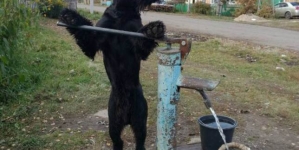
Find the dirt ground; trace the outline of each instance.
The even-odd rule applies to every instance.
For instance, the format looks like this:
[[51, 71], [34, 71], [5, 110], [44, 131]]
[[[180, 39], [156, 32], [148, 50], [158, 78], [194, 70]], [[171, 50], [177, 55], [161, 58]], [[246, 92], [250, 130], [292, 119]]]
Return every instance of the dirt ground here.
[[[265, 116], [258, 114], [253, 110], [248, 111], [246, 110], [241, 110], [236, 106], [232, 106], [230, 109], [234, 110], [236, 114], [237, 118], [233, 118], [239, 122], [238, 126], [235, 130], [233, 141], [239, 143], [243, 144], [247, 146], [253, 150], [299, 150], [299, 133], [293, 131], [291, 127], [296, 125], [286, 125], [281, 122], [285, 121], [282, 119], [278, 121], [268, 116]], [[80, 127], [83, 132], [91, 129], [97, 131], [108, 132], [108, 121], [106, 117], [93, 116], [95, 114], [91, 114], [86, 116], [65, 116], [65, 121], [57, 121], [56, 123], [61, 130], [68, 130], [68, 128], [76, 128]], [[184, 114], [179, 114], [178, 118], [177, 139], [178, 145], [187, 145], [191, 139], [200, 135], [199, 130], [199, 126], [197, 122], [185, 118], [189, 118]], [[195, 41], [204, 41], [212, 37], [185, 32], [181, 32], [177, 30], [168, 29], [167, 35], [170, 37], [187, 37], [192, 39]], [[156, 130], [156, 126], [148, 126], [148, 134], [146, 144], [147, 149], [152, 150], [156, 149], [155, 146]], [[126, 149], [134, 149], [134, 139], [131, 133], [124, 135], [124, 140]], [[104, 150], [111, 149], [111, 145], [109, 136], [106, 144], [100, 146]], [[61, 27], [56, 27], [55, 24], [53, 25], [46, 24], [55, 30], [64, 31]], [[223, 112], [219, 111], [215, 113], [221, 114]]]
[[[239, 122], [241, 122], [235, 130], [233, 141], [245, 145], [253, 150], [299, 150], [299, 137], [298, 133], [294, 132], [291, 127], [286, 125], [282, 125], [279, 123], [266, 116], [262, 116], [253, 112], [245, 113], [235, 112], [238, 113], [238, 118], [234, 118]], [[82, 133], [83, 132], [88, 130], [92, 130], [106, 132], [108, 133], [108, 127], [109, 121], [105, 118], [92, 115], [78, 117], [65, 116], [66, 120], [62, 122], [56, 122], [60, 130], [66, 130], [70, 129], [81, 128]], [[183, 146], [188, 144], [192, 138], [199, 138], [200, 135], [199, 130], [199, 126], [196, 121], [187, 120], [188, 116], [182, 115], [180, 114], [178, 118], [177, 134], [177, 138], [178, 146]], [[148, 127], [148, 134], [146, 144], [148, 150], [155, 150], [156, 127], [152, 126], [153, 127]], [[127, 131], [127, 135], [123, 135], [123, 140], [124, 140], [126, 149], [134, 149], [134, 139], [132, 134]], [[105, 143], [101, 147], [102, 150], [107, 150], [111, 149], [111, 145], [108, 138], [106, 145]], [[198, 140], [198, 142], [192, 144], [200, 144]], [[221, 112], [217, 112], [217, 113], [221, 115]]]

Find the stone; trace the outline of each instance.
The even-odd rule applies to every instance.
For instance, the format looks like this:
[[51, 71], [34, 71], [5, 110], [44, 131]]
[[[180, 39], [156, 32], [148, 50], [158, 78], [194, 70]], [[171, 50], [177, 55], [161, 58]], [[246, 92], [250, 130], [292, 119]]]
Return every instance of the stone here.
[[191, 144], [196, 144], [201, 142], [201, 141], [200, 137], [193, 137], [193, 139], [192, 137], [188, 143], [188, 145]]

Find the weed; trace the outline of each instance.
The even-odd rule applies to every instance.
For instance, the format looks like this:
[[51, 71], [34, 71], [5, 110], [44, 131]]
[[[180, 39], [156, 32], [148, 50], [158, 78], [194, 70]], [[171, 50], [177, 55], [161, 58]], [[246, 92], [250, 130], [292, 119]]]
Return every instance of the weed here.
[[32, 37], [35, 35], [32, 35], [31, 30], [36, 28], [37, 26], [36, 22], [38, 21], [38, 14], [34, 13], [30, 8], [28, 8], [21, 4], [16, 0], [5, 0], [0, 2], [0, 20], [2, 20], [0, 23], [0, 62], [0, 103], [7, 103], [9, 99], [17, 99], [24, 88], [29, 88], [29, 82], [36, 82], [37, 78], [35, 74], [28, 71], [28, 66], [24, 64], [27, 60], [26, 58], [22, 58], [24, 53], [32, 47]]
[[196, 2], [196, 3], [192, 5], [192, 11], [193, 13], [197, 13], [206, 15], [210, 15], [211, 13], [211, 9], [212, 11], [211, 5], [203, 2]]
[[40, 11], [43, 15], [43, 16], [51, 18], [58, 18], [59, 16], [60, 11], [66, 6], [66, 3], [62, 0], [38, 0], [37, 3], [38, 6]]

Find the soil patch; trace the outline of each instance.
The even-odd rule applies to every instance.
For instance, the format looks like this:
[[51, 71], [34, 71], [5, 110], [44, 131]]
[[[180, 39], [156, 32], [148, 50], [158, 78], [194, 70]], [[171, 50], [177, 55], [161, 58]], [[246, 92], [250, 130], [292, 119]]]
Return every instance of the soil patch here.
[[75, 118], [68, 116], [62, 121], [60, 120], [56, 122], [57, 127], [61, 130], [70, 131], [85, 132], [90, 130], [103, 131], [108, 131], [108, 127], [109, 123], [108, 122], [108, 118], [105, 118], [94, 115], [88, 115], [88, 116], [77, 118]]
[[264, 22], [269, 21], [264, 18], [257, 16], [253, 14], [243, 14], [238, 17], [234, 19], [234, 21], [239, 22]]

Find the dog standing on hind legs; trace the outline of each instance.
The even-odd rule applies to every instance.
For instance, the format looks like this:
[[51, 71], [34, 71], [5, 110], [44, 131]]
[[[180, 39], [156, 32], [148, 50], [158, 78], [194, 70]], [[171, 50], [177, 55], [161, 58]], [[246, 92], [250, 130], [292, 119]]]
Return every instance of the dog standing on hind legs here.
[[[158, 0], [114, 0], [111, 6], [106, 9], [101, 19], [97, 22], [96, 26], [101, 27], [127, 31], [138, 32], [143, 34], [149, 38], [139, 38], [121, 35], [70, 28], [66, 28], [72, 36], [73, 35], [77, 43], [86, 56], [93, 59], [97, 51], [101, 50], [103, 54], [103, 59], [106, 71], [111, 84], [111, 91], [108, 105], [109, 125], [109, 133], [113, 143], [113, 150], [123, 150], [123, 142], [121, 138], [121, 133], [126, 125], [131, 125], [135, 137], [136, 145], [136, 150], [144, 150], [145, 146], [147, 117], [147, 103], [143, 95], [143, 91], [140, 83], [139, 76], [140, 66], [141, 60], [146, 60], [149, 55], [158, 44], [153, 39], [163, 39], [166, 30], [164, 24], [160, 21], [155, 21], [143, 26], [140, 15], [141, 11], [152, 3]], [[74, 26], [86, 25], [93, 26], [91, 22], [76, 12], [68, 9], [65, 9], [61, 12], [59, 20], [64, 23]]]

